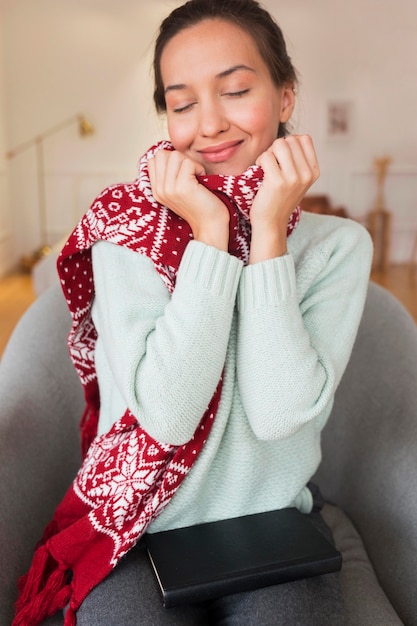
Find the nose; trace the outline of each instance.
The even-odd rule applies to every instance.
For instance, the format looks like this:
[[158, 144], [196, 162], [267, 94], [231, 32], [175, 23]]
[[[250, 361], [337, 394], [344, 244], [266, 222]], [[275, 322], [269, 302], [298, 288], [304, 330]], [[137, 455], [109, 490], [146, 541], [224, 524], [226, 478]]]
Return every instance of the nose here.
[[199, 129], [201, 136], [208, 137], [212, 137], [217, 135], [222, 132], [226, 131], [230, 125], [221, 103], [216, 99], [210, 99], [210, 100], [200, 104], [200, 110]]

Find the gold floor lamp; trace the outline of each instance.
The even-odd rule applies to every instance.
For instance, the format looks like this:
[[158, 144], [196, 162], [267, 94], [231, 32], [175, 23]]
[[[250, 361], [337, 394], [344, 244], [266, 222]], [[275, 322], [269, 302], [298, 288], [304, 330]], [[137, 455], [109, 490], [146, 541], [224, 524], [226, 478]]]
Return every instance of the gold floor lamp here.
[[39, 216], [39, 224], [41, 240], [41, 245], [32, 255], [23, 257], [22, 264], [25, 269], [30, 269], [34, 264], [38, 260], [50, 252], [50, 248], [48, 244], [47, 212], [46, 203], [45, 173], [44, 160], [44, 141], [51, 136], [74, 123], [78, 123], [78, 131], [81, 138], [94, 134], [94, 127], [90, 121], [82, 114], [77, 114], [52, 127], [33, 138], [21, 144], [6, 153], [6, 159], [12, 159], [19, 154], [34, 146], [36, 149], [36, 159], [38, 194]]

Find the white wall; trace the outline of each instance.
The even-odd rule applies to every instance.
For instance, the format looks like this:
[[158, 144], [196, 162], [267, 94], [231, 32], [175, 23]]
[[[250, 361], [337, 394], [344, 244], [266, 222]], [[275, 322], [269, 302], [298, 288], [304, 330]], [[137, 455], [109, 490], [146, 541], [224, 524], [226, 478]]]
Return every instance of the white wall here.
[[[301, 73], [301, 83], [298, 122], [300, 132], [307, 131], [314, 137], [321, 164], [321, 176], [314, 189], [318, 192], [329, 193], [335, 204], [344, 204], [353, 216], [360, 218], [372, 207], [376, 197], [374, 158], [389, 155], [392, 160], [385, 188], [386, 206], [393, 212], [393, 233], [391, 249], [391, 260], [399, 262], [408, 261], [417, 228], [417, 124], [415, 120], [417, 105], [417, 3], [413, 0], [317, 0], [313, 3], [308, 0], [269, 0], [268, 4], [286, 33], [293, 60]], [[327, 132], [327, 104], [334, 99], [352, 103], [352, 133], [347, 139], [329, 139]]]
[[[81, 111], [94, 122], [97, 131], [94, 137], [82, 139], [77, 136], [75, 124], [45, 141], [45, 160], [49, 243], [53, 243], [69, 231], [94, 197], [106, 184], [135, 177], [137, 157], [152, 143], [163, 135], [164, 127], [153, 112], [150, 66], [152, 41], [161, 18], [177, 3], [160, 0], [3, 0], [2, 16], [4, 43], [4, 109], [0, 116], [5, 122], [5, 140], [0, 139], [0, 147], [11, 148]], [[301, 75], [299, 106], [295, 119], [296, 130], [313, 134], [323, 173], [315, 187], [317, 191], [329, 193], [335, 204], [344, 204], [353, 215], [361, 218], [372, 206], [375, 193], [375, 178], [372, 166], [374, 157], [390, 154], [392, 162], [386, 188], [387, 204], [394, 212], [393, 261], [407, 260], [411, 250], [413, 232], [417, 229], [417, 125], [414, 120], [417, 103], [416, 69], [417, 49], [417, 6], [414, 0], [352, 0], [348, 3], [340, 0], [266, 0], [265, 5], [274, 13], [284, 30], [293, 59]], [[16, 254], [29, 253], [41, 243], [39, 231], [35, 150], [31, 148], [10, 163], [11, 207], [17, 223]], [[353, 113], [352, 132], [347, 139], [330, 140], [326, 132], [326, 106], [331, 99], [351, 101]], [[4, 163], [0, 157], [0, 172], [4, 171]], [[5, 269], [0, 255], [0, 273]]]
[[11, 215], [11, 207], [9, 191], [9, 182], [7, 166], [5, 155], [6, 150], [5, 131], [5, 112], [4, 65], [3, 52], [4, 48], [3, 29], [3, 19], [0, 12], [0, 275], [7, 272], [15, 264], [16, 258], [13, 243], [13, 231]]
[[10, 149], [80, 112], [92, 120], [97, 132], [92, 138], [79, 138], [76, 123], [44, 141], [46, 194], [49, 239], [43, 242], [39, 230], [39, 216], [36, 149], [32, 147], [12, 160], [10, 167], [10, 181], [13, 211], [17, 218], [16, 248], [19, 255], [30, 253], [44, 243], [52, 244], [70, 231], [96, 194], [107, 184], [136, 177], [136, 159], [161, 131], [161, 124], [153, 113], [151, 103], [149, 44], [165, 7], [158, 3], [75, 0], [14, 0], [6, 2], [3, 12], [5, 28], [5, 76], [7, 144]]

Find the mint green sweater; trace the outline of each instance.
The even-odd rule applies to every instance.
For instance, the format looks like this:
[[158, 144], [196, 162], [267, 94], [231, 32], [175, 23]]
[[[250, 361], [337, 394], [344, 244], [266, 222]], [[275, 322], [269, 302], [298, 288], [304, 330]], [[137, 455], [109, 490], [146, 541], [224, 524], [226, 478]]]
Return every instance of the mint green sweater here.
[[239, 259], [194, 240], [189, 243], [181, 261], [174, 292], [170, 294], [147, 257], [103, 241], [93, 246], [93, 266], [96, 295], [93, 306], [93, 319], [98, 332], [95, 357], [101, 397], [99, 432], [106, 432], [128, 407], [150, 435], [160, 441], [180, 446], [191, 438], [224, 371], [221, 401], [212, 430], [198, 459], [168, 506], [151, 525], [150, 532], [296, 505], [303, 513], [312, 510], [312, 496], [306, 485], [321, 461], [320, 434], [331, 412], [334, 394], [351, 354], [366, 295], [372, 252], [370, 237], [362, 226], [350, 220], [304, 213], [297, 229], [288, 239], [288, 255], [245, 267]]

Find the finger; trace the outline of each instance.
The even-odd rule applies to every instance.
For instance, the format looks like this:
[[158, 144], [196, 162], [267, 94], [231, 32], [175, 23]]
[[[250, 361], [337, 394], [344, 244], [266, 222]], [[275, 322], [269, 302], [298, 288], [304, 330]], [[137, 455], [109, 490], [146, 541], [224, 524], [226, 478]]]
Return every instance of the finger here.
[[198, 176], [205, 175], [206, 173], [203, 165], [196, 161], [187, 157], [184, 157], [181, 164], [180, 169], [180, 176], [185, 178], [186, 180], [192, 179], [197, 184], [199, 184], [196, 178]]
[[173, 151], [160, 150], [153, 158], [153, 189], [155, 198], [162, 204], [166, 204], [169, 197], [172, 201], [173, 194], [175, 193], [176, 182], [180, 163], [180, 154]]
[[173, 151], [166, 154], [164, 161], [161, 165], [163, 169], [164, 185], [164, 193], [169, 197], [174, 198], [177, 192], [178, 179], [183, 159], [183, 155], [177, 151]]
[[273, 143], [273, 149], [280, 163], [281, 168], [285, 176], [289, 181], [296, 179], [301, 183], [305, 185], [310, 185], [318, 178], [318, 165], [317, 160], [311, 139], [306, 136], [301, 136], [293, 135]]
[[279, 146], [279, 151], [284, 153], [286, 157], [283, 161], [283, 167], [286, 175], [291, 181], [296, 179], [299, 184], [309, 184], [313, 177], [311, 168], [304, 152], [303, 146], [298, 136], [292, 136], [284, 139], [283, 144]]
[[155, 199], [159, 202], [175, 210], [179, 205], [183, 205], [185, 200], [190, 200], [190, 196], [194, 187], [200, 184], [195, 176], [205, 174], [204, 167], [196, 161], [185, 156], [181, 153], [177, 151], [160, 151], [155, 156], [151, 167], [152, 173], [151, 183]]
[[319, 176], [320, 172], [317, 155], [315, 150], [314, 145], [312, 138], [308, 135], [303, 135], [299, 137], [299, 141], [304, 153], [305, 157], [316, 177], [316, 180]]
[[158, 201], [157, 185], [156, 166], [154, 157], [151, 157], [148, 161], [147, 165], [148, 169], [149, 176], [152, 193], [153, 197]]
[[260, 166], [263, 169], [265, 177], [272, 176], [277, 180], [281, 177], [281, 173], [280, 164], [277, 156], [271, 148], [260, 155], [256, 161], [256, 165]]
[[164, 159], [161, 150], [151, 158], [148, 162], [148, 169], [151, 185], [152, 193], [154, 197], [158, 202], [162, 203], [163, 201], [161, 195], [163, 192], [163, 183], [164, 179], [163, 175], [163, 167], [161, 167], [161, 163]]
[[295, 165], [301, 170], [305, 170], [306, 166], [310, 170], [312, 174], [317, 176], [319, 172], [318, 162], [313, 143], [311, 137], [308, 135], [293, 135], [285, 138], [285, 143], [290, 149]]
[[286, 182], [295, 184], [299, 180], [298, 163], [302, 158], [302, 155], [300, 154], [300, 150], [293, 146], [283, 138], [275, 140], [268, 151], [273, 155], [279, 167], [282, 176]]

